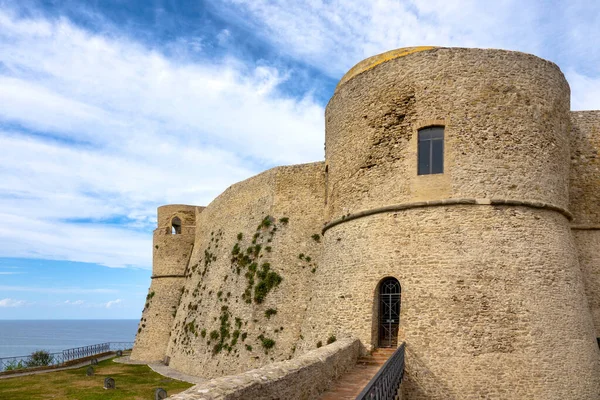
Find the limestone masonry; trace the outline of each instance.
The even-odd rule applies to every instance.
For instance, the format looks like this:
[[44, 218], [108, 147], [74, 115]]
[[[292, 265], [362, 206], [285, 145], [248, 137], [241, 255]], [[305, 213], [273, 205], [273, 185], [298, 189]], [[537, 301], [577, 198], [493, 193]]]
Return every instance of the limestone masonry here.
[[[359, 339], [363, 354], [377, 347], [406, 343], [406, 370], [402, 387], [403, 399], [600, 399], [600, 231], [600, 111], [570, 112], [570, 88], [557, 65], [532, 55], [502, 50], [421, 47], [396, 50], [363, 60], [342, 78], [326, 109], [325, 162], [274, 168], [230, 187], [207, 206], [169, 205], [158, 208], [158, 228], [154, 231], [152, 279], [131, 359], [150, 361], [162, 360], [183, 373], [212, 378], [237, 374], [301, 356], [335, 341]], [[269, 398], [291, 398], [282, 392]]]

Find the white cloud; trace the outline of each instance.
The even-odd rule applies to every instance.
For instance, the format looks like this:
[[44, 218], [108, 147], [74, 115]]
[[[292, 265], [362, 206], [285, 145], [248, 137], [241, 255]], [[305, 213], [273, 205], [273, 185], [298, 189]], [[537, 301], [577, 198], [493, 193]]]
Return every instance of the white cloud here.
[[[558, 63], [564, 71], [579, 65], [580, 76], [568, 74], [572, 89], [573, 109], [600, 108], [597, 94], [600, 77], [597, 67], [600, 57], [600, 52], [592, 44], [600, 40], [600, 7], [589, 1], [577, 0], [549, 5], [543, 1], [525, 1], [515, 0], [493, 1], [466, 0], [460, 1], [438, 0], [416, 0], [408, 1], [388, 0], [362, 1], [340, 0], [327, 1], [317, 0], [306, 1], [288, 0], [221, 0], [226, 6], [222, 11], [261, 36], [264, 40], [298, 61], [306, 63], [338, 79], [350, 68], [362, 59], [394, 48], [425, 45], [459, 47], [503, 48], [531, 53]], [[584, 91], [585, 84], [577, 79], [592, 84]]]
[[83, 300], [77, 300], [73, 301], [69, 300], [67, 300], [63, 303], [66, 305], [70, 305], [77, 306], [85, 304]]
[[[151, 241], [149, 232], [155, 222], [155, 206], [169, 203], [206, 204], [229, 185], [262, 170], [263, 166], [318, 160], [322, 158], [323, 126], [322, 120], [323, 108], [309, 97], [299, 100], [282, 96], [276, 88], [288, 75], [269, 66], [249, 67], [234, 59], [196, 63], [179, 58], [175, 60], [114, 31], [104, 36], [86, 31], [66, 20], [20, 19], [0, 9], [0, 145], [3, 155], [0, 159], [0, 208], [4, 224], [0, 229], [0, 256], [48, 258], [98, 263], [110, 266], [150, 266]], [[114, 226], [103, 223], [115, 219]], [[178, 42], [172, 46], [189, 46]]]
[[395, 0], [359, 1], [336, 0], [332, 1], [246, 0], [224, 0], [228, 3], [250, 16], [239, 21], [245, 21], [267, 41], [275, 44], [277, 48], [300, 60], [327, 72], [333, 77], [338, 78], [354, 64], [369, 56], [399, 47], [427, 45], [474, 47], [500, 47], [532, 52], [536, 52], [540, 45], [536, 26], [533, 22], [538, 11], [534, 3], [514, 0], [497, 2], [431, 0], [399, 1]]
[[75, 287], [66, 287], [62, 288], [48, 287], [17, 286], [6, 285], [0, 285], [0, 291], [32, 292], [33, 293], [56, 294], [93, 294], [116, 293], [118, 290], [100, 288], [94, 289], [87, 289]]
[[26, 302], [22, 300], [17, 300], [9, 298], [3, 298], [5, 299], [0, 299], [0, 308], [5, 308], [20, 307], [26, 304]]
[[565, 73], [571, 89], [571, 110], [600, 110], [600, 77], [596, 78], [589, 77], [572, 70], [565, 71]]
[[22, 272], [5, 271], [0, 271], [0, 275], [10, 275], [21, 274]]
[[118, 305], [122, 303], [122, 300], [120, 299], [115, 299], [117, 300], [108, 301], [106, 304], [106, 308], [110, 308], [116, 305]]

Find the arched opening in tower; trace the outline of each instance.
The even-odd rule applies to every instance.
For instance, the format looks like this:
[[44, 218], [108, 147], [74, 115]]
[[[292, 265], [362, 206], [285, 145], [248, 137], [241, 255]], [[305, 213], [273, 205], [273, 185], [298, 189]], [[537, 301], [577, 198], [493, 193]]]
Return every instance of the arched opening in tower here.
[[179, 217], [174, 217], [171, 222], [171, 234], [181, 234], [181, 221]]
[[401, 287], [399, 281], [393, 277], [389, 277], [384, 279], [380, 282], [377, 299], [378, 305], [378, 334], [377, 347], [397, 347], [398, 343], [398, 333], [400, 321], [401, 295]]

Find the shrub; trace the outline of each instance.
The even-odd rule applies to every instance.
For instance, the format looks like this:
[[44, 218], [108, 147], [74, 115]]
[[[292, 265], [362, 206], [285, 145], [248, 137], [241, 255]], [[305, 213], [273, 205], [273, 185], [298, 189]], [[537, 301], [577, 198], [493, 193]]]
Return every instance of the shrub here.
[[47, 366], [51, 364], [53, 360], [53, 356], [48, 352], [44, 350], [39, 350], [34, 352], [29, 356], [29, 360], [26, 363], [27, 367]]
[[337, 340], [335, 335], [332, 335], [328, 338], [327, 343], [328, 344], [334, 343]]
[[16, 359], [5, 364], [5, 371], [10, 371], [14, 370], [21, 369], [25, 368], [25, 365], [24, 365], [22, 360], [21, 360], [17, 363]]
[[267, 228], [272, 224], [273, 220], [271, 216], [266, 216], [259, 225], [257, 229]]
[[262, 345], [265, 350], [268, 350], [275, 346], [275, 341], [272, 339], [264, 337], [265, 336], [261, 334], [258, 338], [260, 340], [261, 340]]

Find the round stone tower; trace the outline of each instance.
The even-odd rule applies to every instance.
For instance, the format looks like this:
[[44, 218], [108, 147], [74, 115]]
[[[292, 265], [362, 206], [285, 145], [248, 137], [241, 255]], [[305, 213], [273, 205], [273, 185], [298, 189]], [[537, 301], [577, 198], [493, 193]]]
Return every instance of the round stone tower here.
[[[315, 338], [305, 329], [308, 342], [330, 333], [350, 333], [360, 338], [367, 349], [406, 341], [407, 365], [403, 390], [407, 399], [501, 398], [506, 399], [596, 399], [600, 389], [599, 354], [569, 223], [569, 86], [557, 65], [528, 54], [497, 50], [422, 47], [396, 50], [364, 60], [343, 77], [326, 109], [326, 154], [327, 196], [323, 262], [314, 281], [313, 301], [308, 315], [313, 315]], [[385, 290], [399, 290], [392, 297]], [[399, 289], [388, 283], [398, 281]]]
[[196, 213], [204, 208], [187, 205], [166, 205], [158, 208], [158, 226], [153, 235], [153, 267], [150, 286], [131, 357], [135, 360], [152, 361], [163, 360], [171, 332], [172, 326], [184, 285], [186, 270], [194, 246]]

